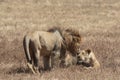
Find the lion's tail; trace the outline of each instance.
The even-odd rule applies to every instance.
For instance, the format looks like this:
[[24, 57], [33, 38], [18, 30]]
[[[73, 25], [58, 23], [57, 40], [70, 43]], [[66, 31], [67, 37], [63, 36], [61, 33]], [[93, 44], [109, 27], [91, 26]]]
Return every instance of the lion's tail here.
[[23, 40], [23, 45], [26, 57], [27, 58], [27, 62], [32, 63], [30, 53], [29, 49], [30, 39], [29, 37], [25, 36]]

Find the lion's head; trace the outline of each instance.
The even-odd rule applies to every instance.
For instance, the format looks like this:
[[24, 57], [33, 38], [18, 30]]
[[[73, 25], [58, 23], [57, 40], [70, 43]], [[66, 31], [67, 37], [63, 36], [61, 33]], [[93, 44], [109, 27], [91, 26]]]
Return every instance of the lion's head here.
[[71, 53], [75, 54], [78, 50], [78, 49], [80, 46], [81, 40], [81, 36], [79, 32], [79, 31], [72, 29], [67, 29], [62, 32], [64, 39], [64, 41], [66, 45], [67, 51], [68, 49]]
[[78, 64], [82, 64], [87, 67], [92, 67], [96, 68], [100, 67], [100, 64], [97, 60], [93, 52], [94, 51], [92, 51], [89, 49], [85, 50], [82, 50], [81, 52], [81, 49], [77, 55], [77, 62]]

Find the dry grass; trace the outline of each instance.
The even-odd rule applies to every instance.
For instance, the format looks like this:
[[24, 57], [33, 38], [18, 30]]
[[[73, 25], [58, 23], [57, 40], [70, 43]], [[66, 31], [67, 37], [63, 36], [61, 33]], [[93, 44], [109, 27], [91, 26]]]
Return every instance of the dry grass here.
[[[0, 80], [54, 80], [120, 80], [120, 25], [120, 15], [119, 17], [120, 11], [120, 1], [118, 0], [58, 0], [25, 0], [0, 0], [0, 54]], [[45, 30], [53, 26], [57, 26], [80, 29], [79, 30], [83, 38], [83, 42], [81, 44], [81, 49], [91, 48], [95, 53], [98, 59], [101, 64], [101, 68], [97, 70], [87, 70], [85, 69], [81, 66], [72, 66], [66, 69], [58, 68], [49, 72], [44, 72], [40, 75], [32, 75], [30, 71], [27, 68], [25, 62], [25, 58], [23, 49], [22, 45], [22, 41], [23, 37], [27, 32], [37, 30]]]

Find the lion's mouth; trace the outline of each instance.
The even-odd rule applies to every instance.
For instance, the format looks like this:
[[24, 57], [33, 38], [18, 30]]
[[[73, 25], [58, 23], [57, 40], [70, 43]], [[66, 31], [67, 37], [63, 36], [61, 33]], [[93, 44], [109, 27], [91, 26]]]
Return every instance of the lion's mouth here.
[[82, 62], [83, 67], [84, 66], [89, 67], [92, 65], [89, 63]]
[[92, 66], [89, 64], [91, 63], [87, 63], [83, 61], [79, 61], [78, 60], [77, 65], [82, 65], [88, 67]]
[[83, 61], [78, 61], [77, 63], [78, 65], [82, 65]]

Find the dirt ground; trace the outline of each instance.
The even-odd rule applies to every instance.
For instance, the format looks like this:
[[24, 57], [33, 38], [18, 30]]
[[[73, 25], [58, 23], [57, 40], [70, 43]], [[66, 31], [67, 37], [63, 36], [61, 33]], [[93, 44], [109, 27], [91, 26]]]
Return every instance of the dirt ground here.
[[[120, 0], [0, 0], [0, 80], [120, 80], [120, 15]], [[94, 51], [97, 58], [101, 65], [101, 68], [96, 70], [92, 69], [85, 69], [84, 67], [80, 66], [72, 66], [68, 68], [61, 68], [57, 67], [57, 68], [51, 71], [48, 71], [44, 72], [40, 75], [34, 75], [27, 69], [25, 56], [24, 53], [22, 43], [23, 37], [27, 32], [31, 32], [37, 30], [45, 30], [52, 27], [53, 26], [58, 26], [66, 28], [75, 28], [79, 30], [82, 37], [81, 49], [85, 49], [89, 48], [93, 50]]]

